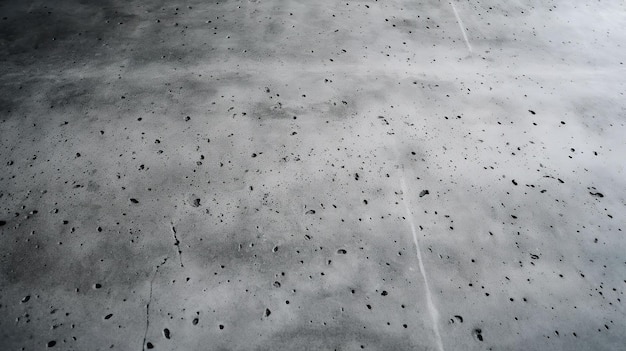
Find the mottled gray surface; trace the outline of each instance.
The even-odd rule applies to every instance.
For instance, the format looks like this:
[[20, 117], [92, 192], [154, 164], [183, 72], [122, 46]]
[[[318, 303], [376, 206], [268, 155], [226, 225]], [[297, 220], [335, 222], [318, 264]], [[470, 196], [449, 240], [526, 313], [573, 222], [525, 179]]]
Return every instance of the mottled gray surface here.
[[621, 1], [350, 1], [260, 0], [179, 2], [96, 0], [30, 1], [0, 1], [0, 349], [5, 350], [361, 350], [619, 350], [626, 346], [626, 272], [625, 81], [626, 5]]

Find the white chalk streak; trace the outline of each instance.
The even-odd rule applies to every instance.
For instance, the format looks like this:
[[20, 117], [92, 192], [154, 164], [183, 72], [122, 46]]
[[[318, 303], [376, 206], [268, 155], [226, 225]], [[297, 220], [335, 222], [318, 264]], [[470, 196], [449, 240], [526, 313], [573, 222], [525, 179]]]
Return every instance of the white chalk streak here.
[[461, 30], [463, 38], [465, 42], [470, 53], [472, 53], [472, 48], [469, 42], [465, 28], [456, 8], [453, 2], [451, 1], [448, 3], [451, 5], [457, 21]]
[[415, 246], [420, 271], [424, 281], [427, 304], [431, 317], [437, 345], [439, 351], [444, 351], [443, 345], [438, 326], [439, 314], [437, 309], [433, 302], [429, 284], [422, 258], [421, 251], [414, 222], [413, 217], [407, 197], [409, 193], [406, 183], [403, 170], [402, 169], [401, 178], [401, 184], [403, 195], [403, 202], [406, 212], [407, 219], [409, 222]]

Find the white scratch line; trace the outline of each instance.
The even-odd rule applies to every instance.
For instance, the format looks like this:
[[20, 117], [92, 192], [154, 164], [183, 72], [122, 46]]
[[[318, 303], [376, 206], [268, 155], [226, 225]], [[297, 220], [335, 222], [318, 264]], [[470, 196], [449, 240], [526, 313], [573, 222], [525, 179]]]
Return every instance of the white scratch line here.
[[406, 184], [403, 169], [401, 172], [401, 184], [403, 195], [403, 202], [412, 233], [414, 243], [416, 247], [416, 252], [420, 271], [424, 280], [426, 297], [427, 299], [427, 304], [433, 324], [437, 345], [439, 351], [444, 351], [443, 345], [438, 326], [439, 314], [437, 309], [433, 302], [428, 280], [422, 258], [421, 251], [412, 214], [406, 197], [409, 193]]
[[451, 5], [457, 21], [461, 30], [463, 37], [464, 40], [470, 53], [472, 53], [472, 48], [469, 42], [464, 25], [453, 2], [451, 1], [448, 3]]

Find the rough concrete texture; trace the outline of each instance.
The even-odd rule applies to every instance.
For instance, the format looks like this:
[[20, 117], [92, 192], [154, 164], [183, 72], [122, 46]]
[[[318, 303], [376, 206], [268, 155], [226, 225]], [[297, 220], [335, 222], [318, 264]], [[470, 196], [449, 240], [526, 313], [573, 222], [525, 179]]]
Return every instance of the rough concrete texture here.
[[622, 1], [361, 1], [255, 0], [221, 1], [24, 0], [0, 2], [0, 349], [5, 350], [440, 350], [619, 350], [626, 346], [626, 271], [625, 82], [626, 4]]

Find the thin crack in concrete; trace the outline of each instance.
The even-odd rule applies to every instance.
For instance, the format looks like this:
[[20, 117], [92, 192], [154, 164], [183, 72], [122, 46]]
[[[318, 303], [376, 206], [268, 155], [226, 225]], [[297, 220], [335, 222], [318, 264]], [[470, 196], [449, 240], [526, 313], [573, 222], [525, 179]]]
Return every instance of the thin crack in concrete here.
[[185, 268], [184, 267], [182, 259], [182, 251], [180, 248], [180, 242], [177, 237], [177, 234], [176, 229], [171, 222], [172, 226], [171, 228], [172, 230], [174, 241], [174, 245], [176, 246], [178, 253], [180, 264], [181, 268]]
[[168, 258], [166, 257], [161, 263], [157, 265], [154, 273], [152, 278], [150, 282], [150, 286], [149, 297], [148, 301], [146, 305], [146, 324], [142, 345], [142, 351], [144, 351], [145, 350], [147, 334], [148, 333], [150, 317], [150, 305], [152, 300], [153, 286], [154, 281], [158, 272], [158, 271], [163, 264], [165, 264]]

